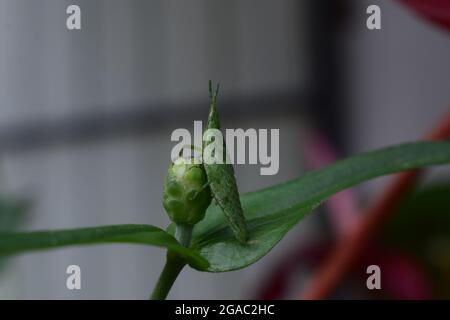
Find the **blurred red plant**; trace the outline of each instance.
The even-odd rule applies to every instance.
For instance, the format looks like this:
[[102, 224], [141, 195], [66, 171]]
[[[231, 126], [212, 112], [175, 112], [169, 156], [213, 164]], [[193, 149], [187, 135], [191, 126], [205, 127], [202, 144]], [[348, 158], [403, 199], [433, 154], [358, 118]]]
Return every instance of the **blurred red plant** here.
[[[311, 287], [301, 297], [305, 299], [324, 299], [335, 289], [340, 279], [347, 273], [359, 256], [363, 254], [364, 250], [377, 232], [385, 219], [391, 214], [406, 192], [414, 185], [418, 178], [420, 170], [407, 172], [395, 175], [388, 186], [373, 205], [365, 212], [364, 217], [361, 222], [357, 224], [345, 239], [339, 243], [329, 256], [322, 264], [318, 271], [313, 278]], [[398, 0], [403, 4], [413, 10], [419, 15], [425, 19], [446, 30], [450, 30], [450, 0]], [[426, 138], [430, 140], [442, 140], [450, 138], [450, 112], [430, 135]]]
[[398, 0], [403, 4], [409, 7], [417, 13], [417, 14], [431, 22], [444, 28], [447, 30], [450, 30], [450, 0]]
[[[345, 237], [339, 241], [329, 255], [323, 262], [314, 275], [312, 280], [311, 285], [301, 297], [304, 299], [323, 299], [329, 296], [335, 289], [340, 281], [354, 265], [362, 255], [387, 218], [393, 213], [405, 194], [413, 187], [419, 176], [420, 170], [415, 170], [394, 175], [390, 182], [373, 204], [364, 212], [363, 217]], [[445, 140], [450, 138], [450, 112], [443, 117], [441, 121], [427, 137], [426, 140]]]

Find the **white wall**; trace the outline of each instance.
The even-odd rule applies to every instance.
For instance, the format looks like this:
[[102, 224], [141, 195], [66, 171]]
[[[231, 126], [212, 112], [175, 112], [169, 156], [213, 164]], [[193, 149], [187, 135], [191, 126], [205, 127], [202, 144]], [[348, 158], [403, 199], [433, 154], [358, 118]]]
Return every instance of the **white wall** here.
[[[275, 4], [271, 1], [120, 1], [0, 0], [0, 127], [11, 128], [19, 124], [51, 119], [55, 123], [63, 118], [83, 114], [103, 114], [153, 104], [203, 100], [207, 111], [207, 80], [211, 78], [221, 82], [223, 96], [292, 89], [302, 84], [300, 38], [296, 23], [298, 11], [296, 1], [286, 1]], [[68, 228], [121, 223], [147, 223], [165, 227], [169, 223], [161, 205], [163, 179], [168, 166], [171, 145], [170, 134], [175, 128], [169, 127], [151, 136], [130, 136], [98, 142], [45, 148], [37, 151], [5, 154], [4, 159], [9, 190], [31, 196], [35, 203], [26, 229]], [[19, 285], [15, 291], [4, 285], [3, 296], [26, 298], [147, 298], [163, 265], [164, 250], [131, 246], [100, 246], [87, 248], [76, 248], [24, 255], [16, 259], [7, 279]], [[185, 270], [173, 291], [172, 298], [240, 298], [250, 294], [258, 276], [270, 262], [269, 258], [249, 269], [226, 275], [213, 275]], [[288, 120], [282, 117], [262, 123], [256, 119], [245, 123], [236, 118], [232, 126], [272, 128], [282, 127], [281, 138], [290, 141], [282, 146], [280, 175], [273, 178], [263, 178], [257, 175], [255, 168], [237, 170], [241, 190], [246, 191], [297, 175], [301, 172], [297, 139], [299, 124], [297, 119]], [[79, 264], [82, 270], [82, 289], [79, 293], [65, 289], [65, 268], [71, 264]], [[65, 30], [66, 6], [75, 2], [82, 7], [82, 31]]]

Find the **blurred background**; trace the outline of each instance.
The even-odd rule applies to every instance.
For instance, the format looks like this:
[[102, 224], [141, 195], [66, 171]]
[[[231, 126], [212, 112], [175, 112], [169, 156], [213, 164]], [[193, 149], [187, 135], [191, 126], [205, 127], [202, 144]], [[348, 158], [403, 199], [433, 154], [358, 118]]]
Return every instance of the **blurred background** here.
[[[402, 1], [250, 0], [151, 0], [76, 0], [0, 0], [0, 146], [1, 186], [3, 194], [25, 197], [31, 204], [19, 228], [25, 230], [67, 228], [126, 223], [144, 223], [165, 227], [169, 222], [161, 203], [163, 182], [170, 160], [170, 135], [175, 128], [193, 129], [193, 120], [206, 120], [208, 103], [207, 83], [209, 79], [220, 82], [219, 108], [225, 128], [280, 128], [280, 170], [277, 176], [259, 176], [259, 166], [235, 166], [240, 192], [250, 191], [295, 177], [341, 157], [397, 143], [420, 139], [450, 108], [450, 44], [448, 31], [421, 18]], [[165, 250], [137, 246], [116, 245], [64, 249], [23, 255], [8, 261], [0, 273], [0, 294], [1, 298], [44, 299], [141, 299], [147, 297], [163, 266]], [[183, 271], [169, 297], [175, 299], [297, 298], [316, 263], [304, 255], [307, 250], [322, 252], [333, 238], [359, 217], [358, 213], [387, 182], [384, 178], [363, 185], [342, 195], [294, 228], [269, 255], [247, 269], [224, 274], [199, 273], [189, 269]], [[386, 232], [387, 246], [392, 249], [397, 273], [404, 276], [404, 295], [416, 293], [415, 298], [450, 297], [450, 219], [438, 213], [450, 209], [447, 203], [440, 206], [426, 236], [434, 244], [424, 249], [433, 255], [412, 256], [409, 252], [417, 252], [415, 244], [425, 242], [413, 230], [399, 232], [394, 222]], [[428, 172], [421, 187], [427, 198], [428, 186], [438, 184], [444, 200], [447, 194], [446, 184], [450, 177], [448, 167]], [[374, 297], [365, 288], [365, 279], [358, 281], [350, 277], [336, 293], [337, 297]], [[82, 31], [69, 31], [66, 27], [66, 9], [71, 3], [81, 6]], [[82, 273], [82, 290], [66, 290], [66, 267], [72, 264], [80, 265]], [[372, 4], [380, 5], [382, 30], [368, 30], [366, 8]], [[283, 269], [290, 257], [298, 255], [300, 262], [288, 270]], [[413, 242], [388, 236], [413, 233]], [[404, 208], [419, 208], [413, 195]], [[395, 290], [386, 297], [406, 298]], [[283, 289], [275, 289], [270, 284], [283, 282]], [[435, 225], [448, 225], [447, 230], [436, 230]], [[412, 223], [409, 217], [400, 226]], [[402, 247], [401, 254], [392, 248]]]

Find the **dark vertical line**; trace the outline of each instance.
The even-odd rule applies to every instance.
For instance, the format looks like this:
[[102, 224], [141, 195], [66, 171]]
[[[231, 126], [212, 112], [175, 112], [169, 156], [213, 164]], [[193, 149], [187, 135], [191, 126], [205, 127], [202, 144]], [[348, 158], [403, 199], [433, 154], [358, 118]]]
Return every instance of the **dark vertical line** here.
[[[310, 86], [310, 96], [309, 113], [315, 125], [329, 140], [339, 153], [345, 154], [347, 147], [345, 138], [346, 128], [347, 111], [344, 91], [346, 87], [345, 60], [343, 55], [342, 30], [348, 8], [346, 0], [309, 0], [307, 11], [307, 23], [310, 31], [307, 38], [310, 66], [309, 72]], [[332, 229], [325, 216], [322, 214], [318, 216], [322, 222], [326, 235], [333, 235]]]
[[345, 87], [346, 75], [345, 58], [343, 54], [342, 31], [347, 18], [348, 8], [347, 1], [343, 0], [330, 1], [326, 0], [309, 0], [307, 9], [308, 15], [307, 19], [310, 32], [308, 37], [310, 69], [311, 89], [311, 114], [318, 127], [330, 138], [332, 143], [342, 152], [346, 149], [344, 138], [346, 122], [346, 112]]

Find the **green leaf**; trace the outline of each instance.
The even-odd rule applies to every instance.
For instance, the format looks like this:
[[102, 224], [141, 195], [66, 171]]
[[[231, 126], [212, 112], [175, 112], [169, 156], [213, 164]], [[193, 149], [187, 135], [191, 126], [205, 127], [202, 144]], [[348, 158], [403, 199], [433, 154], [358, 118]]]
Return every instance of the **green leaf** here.
[[[30, 204], [29, 202], [24, 199], [21, 199], [13, 197], [7, 197], [1, 194], [0, 199], [0, 232], [11, 231], [17, 229], [22, 222], [23, 222]], [[4, 257], [0, 256], [0, 272], [2, 271], [7, 261]]]
[[156, 227], [148, 225], [113, 225], [108, 226], [52, 231], [16, 232], [0, 232], [0, 256], [6, 256], [30, 251], [56, 248], [68, 246], [114, 243], [121, 243], [151, 245], [159, 247], [164, 247], [180, 254], [194, 267], [200, 269], [206, 269], [209, 263], [196, 252], [179, 244], [173, 237], [164, 231]]
[[232, 235], [217, 206], [210, 206], [204, 219], [195, 227], [192, 245], [204, 257], [209, 261], [209, 267], [201, 270], [213, 272], [224, 272], [243, 268], [257, 261], [265, 255], [282, 239], [285, 234], [305, 216], [330, 196], [342, 190], [376, 177], [402, 171], [433, 165], [450, 163], [450, 142], [416, 142], [387, 148], [351, 157], [329, 166], [321, 170], [309, 173], [300, 178], [261, 190], [243, 195], [241, 201], [246, 219], [250, 237], [245, 245], [240, 244]]
[[424, 188], [410, 193], [401, 203], [395, 213], [385, 224], [380, 239], [404, 251], [410, 252], [415, 255], [429, 256], [429, 248], [431, 244], [437, 240], [450, 239], [450, 184], [439, 184], [428, 186]]
[[[236, 239], [242, 243], [246, 242], [248, 235], [245, 219], [240, 201], [238, 189], [236, 182], [233, 166], [230, 164], [225, 163], [226, 157], [223, 158], [224, 164], [210, 164], [204, 163], [205, 169], [212, 194], [218, 205], [222, 210], [226, 217]], [[220, 123], [217, 108], [217, 103], [218, 85], [214, 92], [213, 92], [211, 80], [209, 83], [210, 101], [210, 108], [207, 126], [207, 129], [215, 129], [220, 130]], [[226, 154], [226, 146], [224, 141], [223, 144], [223, 149]]]

